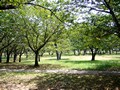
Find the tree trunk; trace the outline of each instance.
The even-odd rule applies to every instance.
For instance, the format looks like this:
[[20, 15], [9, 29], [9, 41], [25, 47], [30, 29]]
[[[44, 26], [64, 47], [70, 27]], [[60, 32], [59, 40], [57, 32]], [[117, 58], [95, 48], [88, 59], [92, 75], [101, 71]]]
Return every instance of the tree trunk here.
[[56, 52], [57, 60], [61, 60], [62, 50], [60, 53], [57, 49]]
[[92, 53], [92, 56], [91, 61], [95, 61], [95, 57], [97, 53], [98, 49], [98, 48], [91, 47], [90, 49]]
[[0, 63], [2, 63], [2, 52], [0, 52]]
[[53, 51], [49, 51], [48, 53], [50, 56], [54, 54], [54, 52]]
[[35, 62], [34, 66], [37, 67], [39, 66], [38, 62], [39, 60], [38, 59], [39, 55], [38, 51], [33, 52], [35, 53]]
[[115, 51], [117, 56], [118, 53], [118, 50]]
[[87, 51], [85, 48], [83, 51], [83, 55], [86, 55]]
[[8, 52], [7, 55], [7, 59], [6, 63], [9, 63], [10, 58], [10, 54]]
[[79, 56], [81, 53], [79, 48], [77, 51]]
[[108, 2], [106, 1], [108, 0], [104, 0], [105, 6], [109, 9], [110, 13], [112, 16], [113, 20], [115, 23], [117, 27], [117, 28], [116, 32], [118, 37], [120, 38], [120, 25], [119, 20], [115, 14], [114, 9], [112, 9], [112, 8]]
[[73, 50], [74, 54], [75, 56], [76, 54], [76, 50]]
[[112, 52], [110, 48], [109, 50], [109, 54], [112, 54]]
[[21, 58], [22, 54], [19, 54], [19, 62], [21, 62]]
[[59, 57], [60, 61], [61, 60], [62, 52], [61, 50]]
[[95, 61], [95, 59], [96, 53], [92, 53], [92, 57], [91, 61]]
[[17, 56], [16, 52], [14, 55], [13, 62], [16, 62]]
[[26, 59], [28, 59], [28, 51], [26, 51]]
[[21, 58], [23, 53], [24, 53], [25, 48], [24, 47], [20, 50], [19, 55], [19, 62], [21, 62]]
[[38, 55], [38, 60], [40, 63], [40, 56], [42, 55]]

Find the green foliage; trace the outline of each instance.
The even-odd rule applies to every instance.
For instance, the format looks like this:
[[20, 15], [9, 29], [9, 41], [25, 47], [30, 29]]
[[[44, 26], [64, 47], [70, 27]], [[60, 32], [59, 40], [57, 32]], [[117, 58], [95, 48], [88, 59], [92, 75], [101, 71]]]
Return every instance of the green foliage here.
[[[111, 42], [115, 42], [113, 41], [117, 42], [114, 40], [118, 40], [120, 39], [116, 37], [113, 33], [115, 28], [111, 25], [112, 21], [110, 22], [109, 18], [107, 17], [109, 16], [105, 16], [99, 15], [101, 16], [91, 15], [91, 19], [90, 17], [87, 22], [79, 24], [77, 24], [71, 28], [70, 33], [70, 37], [69, 37], [71, 41], [72, 45], [75, 49], [87, 49], [88, 47], [92, 47], [102, 49], [108, 49], [106, 48], [110, 46], [110, 43], [114, 46], [115, 45], [119, 46], [119, 45], [115, 43], [111, 43]], [[112, 38], [111, 40], [109, 39]], [[113, 39], [116, 38], [118, 39]], [[111, 47], [113, 48], [115, 47]]]

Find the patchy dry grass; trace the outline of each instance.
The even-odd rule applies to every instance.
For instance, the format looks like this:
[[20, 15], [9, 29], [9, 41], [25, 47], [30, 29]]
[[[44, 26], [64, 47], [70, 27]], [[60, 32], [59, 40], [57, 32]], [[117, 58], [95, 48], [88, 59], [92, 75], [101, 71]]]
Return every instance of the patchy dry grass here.
[[9, 73], [5, 72], [7, 73], [0, 73], [0, 90], [27, 90], [37, 88], [35, 86], [35, 82], [30, 82], [31, 79], [35, 78], [37, 74], [31, 73]]
[[115, 76], [117, 75], [112, 76], [108, 76], [90, 75], [81, 75], [61, 74], [42, 74], [26, 73], [0, 73], [0, 90], [119, 90], [120, 88], [120, 76]]
[[[21, 72], [17, 73], [9, 72], [0, 72], [0, 90], [120, 90], [120, 75], [81, 75], [73, 74], [75, 75], [69, 74], [53, 74], [35, 73]], [[41, 59], [40, 66], [36, 68], [33, 67], [34, 61], [33, 59], [25, 60], [24, 60], [20, 63], [10, 63], [8, 64], [4, 63], [0, 64], [0, 69], [38, 69], [42, 70], [49, 69], [77, 69], [82, 70], [80, 69], [89, 70], [112, 70], [119, 71], [120, 69], [120, 57], [119, 55], [115, 55], [109, 56], [110, 55], [106, 55], [102, 56], [97, 56], [96, 58], [97, 60], [93, 62], [90, 61], [90, 57], [92, 56], [66, 56], [62, 57], [62, 60], [58, 61], [57, 61], [55, 57], [42, 57]]]

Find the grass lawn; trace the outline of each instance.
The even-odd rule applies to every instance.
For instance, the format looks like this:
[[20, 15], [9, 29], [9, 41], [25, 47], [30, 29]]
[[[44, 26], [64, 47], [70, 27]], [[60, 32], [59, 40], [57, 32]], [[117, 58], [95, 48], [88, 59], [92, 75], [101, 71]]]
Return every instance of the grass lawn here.
[[[39, 62], [40, 66], [36, 69], [70, 69], [85, 70], [112, 70], [116, 71], [120, 70], [120, 55], [106, 55], [96, 56], [96, 60], [94, 61], [90, 61], [91, 56], [89, 55], [85, 55], [87, 56], [62, 56], [62, 60], [56, 60], [56, 57], [52, 57], [48, 56], [50, 57], [47, 56], [41, 57], [41, 61]], [[19, 68], [17, 69], [22, 68], [29, 69], [29, 68], [31, 69], [35, 67], [31, 67], [34, 65], [34, 58], [32, 57], [33, 58], [29, 58], [27, 61], [24, 57], [21, 63], [10, 63], [8, 64], [4, 63], [0, 64], [0, 68]]]
[[69, 74], [51, 74], [31, 73], [9, 73], [5, 72], [7, 73], [0, 73], [0, 90], [119, 90], [120, 88], [120, 76], [112, 75], [114, 76], [108, 75], [81, 75], [73, 74], [75, 75]]
[[94, 61], [90, 61], [91, 56], [89, 55], [87, 56], [64, 56], [63, 55], [62, 60], [57, 61], [56, 58], [57, 57], [53, 57], [49, 58], [51, 57], [48, 57], [44, 58], [46, 57], [41, 58], [41, 60], [40, 64], [48, 64], [57, 65], [64, 66], [60, 68], [65, 69], [71, 69], [86, 70], [120, 70], [120, 56], [118, 55], [108, 55], [96, 56], [96, 60]]
[[[65, 74], [47, 74], [43, 73], [21, 72], [0, 72], [0, 90], [120, 90], [120, 75], [91, 75]], [[62, 60], [58, 61], [57, 62], [56, 57], [41, 57], [41, 62], [39, 62], [40, 66], [36, 68], [39, 69], [75, 69], [82, 70], [80, 69], [87, 70], [111, 70], [120, 71], [120, 56], [118, 55], [106, 55], [98, 56], [96, 57], [96, 61], [90, 61], [91, 56], [87, 55], [89, 56], [64, 56], [63, 55]], [[27, 61], [24, 57], [21, 63], [16, 62], [16, 63], [9, 62], [11, 63], [8, 64], [4, 63], [4, 62], [0, 64], [0, 68], [6, 68], [23, 69], [21, 68], [28, 69], [37, 69], [33, 67], [34, 63], [34, 59], [33, 58], [29, 58]]]

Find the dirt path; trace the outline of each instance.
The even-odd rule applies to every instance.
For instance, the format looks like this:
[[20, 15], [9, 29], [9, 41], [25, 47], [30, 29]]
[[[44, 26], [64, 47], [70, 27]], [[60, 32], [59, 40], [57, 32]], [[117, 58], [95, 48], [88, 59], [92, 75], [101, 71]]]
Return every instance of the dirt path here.
[[38, 70], [34, 69], [36, 70], [32, 69], [34, 70], [28, 69], [0, 69], [0, 72], [27, 72], [40, 73], [57, 73], [70, 74], [74, 74], [87, 75], [100, 75], [98, 74], [103, 75], [120, 75], [120, 71], [92, 71], [88, 70], [90, 71], [86, 70], [80, 70], [82, 71], [78, 70], [58, 70], [60, 69], [56, 70]]

